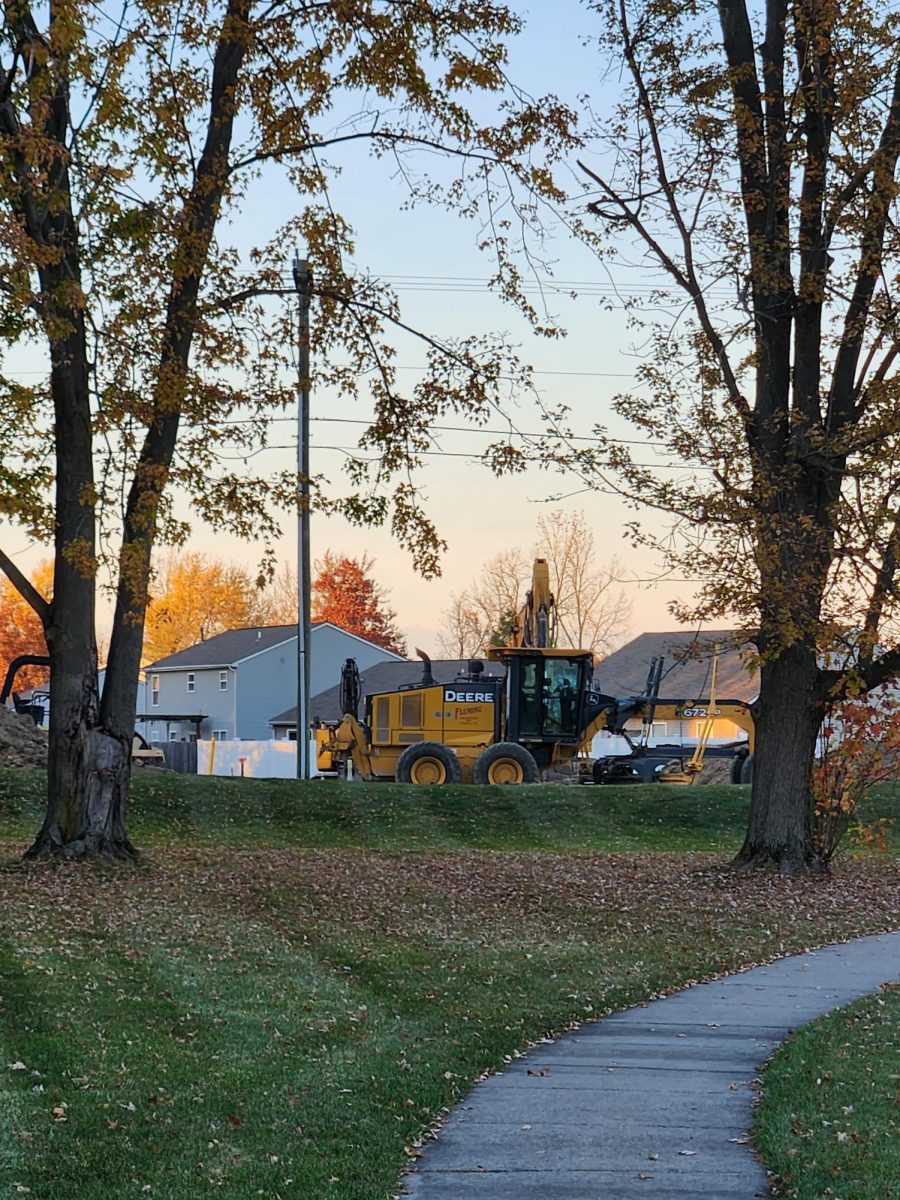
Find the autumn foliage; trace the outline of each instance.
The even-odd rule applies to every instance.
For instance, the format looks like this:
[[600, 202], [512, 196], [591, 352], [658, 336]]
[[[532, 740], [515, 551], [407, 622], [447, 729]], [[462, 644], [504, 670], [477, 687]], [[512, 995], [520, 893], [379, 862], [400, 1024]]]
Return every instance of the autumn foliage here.
[[154, 661], [228, 630], [258, 624], [288, 624], [296, 620], [296, 602], [286, 603], [287, 576], [283, 573], [279, 580], [280, 589], [260, 589], [255, 574], [245, 568], [224, 562], [198, 552], [193, 552], [171, 559], [161, 576], [159, 591], [149, 605], [145, 628], [144, 661]]
[[[272, 566], [282, 518], [301, 499], [296, 470], [256, 458], [273, 446], [273, 424], [295, 400], [296, 296], [284, 276], [290, 249], [302, 245], [314, 266], [311, 326], [317, 388], [365, 402], [369, 414], [343, 483], [316, 490], [316, 501], [358, 524], [387, 523], [426, 575], [437, 573], [440, 542], [417, 486], [435, 417], [452, 412], [483, 422], [529, 374], [505, 336], [476, 332], [444, 341], [425, 330], [429, 368], [407, 389], [397, 367], [391, 331], [412, 334], [393, 292], [356, 261], [353, 215], [339, 212], [332, 191], [344, 152], [389, 160], [410, 201], [431, 200], [469, 217], [494, 217], [501, 193], [511, 201], [511, 162], [525, 155], [523, 186], [529, 194], [556, 196], [547, 165], [572, 147], [574, 115], [552, 96], [535, 100], [507, 78], [507, 43], [522, 26], [516, 12], [492, 0], [419, 0], [415, 3], [254, 4], [251, 0], [14, 2], [4, 4], [0, 72], [0, 273], [3, 289], [0, 348], [38, 353], [47, 370], [26, 384], [0, 370], [0, 511], [28, 537], [54, 547], [55, 595], [51, 605], [33, 591], [1, 544], [0, 567], [32, 604], [47, 632], [52, 686], [46, 819], [29, 854], [133, 857], [125, 823], [131, 747], [145, 621], [158, 545], [182, 546], [197, 521], [261, 547], [263, 574]], [[116, 593], [103, 695], [97, 689], [96, 601], [103, 585]], [[499, 293], [518, 295], [503, 225], [490, 240]], [[259, 200], [286, 186], [280, 228], [265, 218]], [[461, 166], [471, 158], [478, 168], [444, 182], [436, 155]], [[522, 296], [521, 309], [536, 324], [541, 317]], [[356, 198], [364, 211], [371, 206], [368, 186]], [[520, 207], [517, 215], [533, 233], [534, 219]]]
[[[46, 656], [48, 652], [41, 621], [32, 608], [5, 577], [0, 577], [0, 674], [0, 679], [12, 660], [22, 655], [37, 655]], [[28, 666], [17, 672], [14, 686], [17, 692], [45, 684], [49, 676], [48, 668]], [[43, 595], [49, 597], [52, 590], [52, 564], [46, 559], [34, 570], [31, 581]]]
[[[674, 611], [692, 624], [739, 623], [758, 650], [759, 676], [752, 794], [746, 839], [734, 863], [741, 869], [774, 867], [783, 872], [824, 870], [811, 822], [810, 783], [824, 706], [858, 679], [869, 692], [899, 676], [900, 552], [897, 465], [900, 448], [900, 342], [895, 306], [900, 247], [897, 201], [900, 176], [900, 68], [895, 7], [887, 0], [772, 0], [764, 5], [735, 0], [712, 3], [606, 0], [590, 7], [601, 19], [598, 39], [618, 87], [592, 132], [592, 155], [581, 159], [589, 224], [583, 238], [607, 261], [640, 260], [642, 295], [625, 293], [624, 306], [634, 326], [638, 386], [612, 400], [613, 412], [638, 430], [630, 445], [612, 424], [563, 458], [582, 477], [608, 489], [610, 470], [637, 513], [629, 532], [636, 542], [654, 548], [667, 570], [697, 585], [693, 596]], [[820, 650], [847, 630], [856, 630], [852, 672], [820, 662]], [[654, 462], [645, 453], [647, 442], [659, 448]]]
[[866, 821], [860, 809], [869, 789], [877, 784], [897, 779], [900, 766], [900, 699], [894, 692], [876, 695], [856, 695], [834, 705], [822, 727], [822, 751], [815, 765], [812, 778], [813, 836], [824, 862], [830, 862], [848, 831], [858, 846], [867, 850], [885, 850], [888, 820]]
[[400, 655], [406, 655], [405, 642], [397, 626], [397, 614], [386, 603], [386, 592], [370, 576], [375, 561], [365, 554], [360, 558], [340, 556], [329, 551], [315, 565], [316, 573], [312, 586], [312, 615], [315, 620], [329, 621], [343, 629]]

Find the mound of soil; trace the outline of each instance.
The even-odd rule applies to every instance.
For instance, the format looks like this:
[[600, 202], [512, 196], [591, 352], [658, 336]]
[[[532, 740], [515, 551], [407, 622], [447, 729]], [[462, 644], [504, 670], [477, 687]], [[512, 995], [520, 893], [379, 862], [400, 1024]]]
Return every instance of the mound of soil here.
[[17, 714], [10, 709], [0, 706], [0, 766], [26, 768], [46, 768], [48, 739], [46, 730], [35, 725], [30, 716]]

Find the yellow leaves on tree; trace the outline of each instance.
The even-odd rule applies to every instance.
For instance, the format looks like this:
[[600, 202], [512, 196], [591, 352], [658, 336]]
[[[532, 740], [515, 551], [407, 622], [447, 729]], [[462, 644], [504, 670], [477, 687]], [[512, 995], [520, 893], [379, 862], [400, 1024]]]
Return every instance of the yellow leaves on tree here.
[[290, 610], [288, 572], [279, 577], [280, 588], [275, 591], [261, 591], [254, 575], [245, 568], [222, 562], [201, 553], [193, 552], [170, 560], [163, 573], [159, 594], [152, 599], [147, 614], [143, 656], [145, 661], [154, 661], [230, 629], [259, 624], [263, 625], [289, 623], [297, 620]]

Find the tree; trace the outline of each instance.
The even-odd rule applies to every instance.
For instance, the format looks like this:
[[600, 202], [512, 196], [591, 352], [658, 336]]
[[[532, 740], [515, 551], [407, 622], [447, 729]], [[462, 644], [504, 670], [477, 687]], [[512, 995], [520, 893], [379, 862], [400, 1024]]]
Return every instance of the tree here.
[[485, 653], [488, 647], [506, 641], [501, 632], [507, 631], [520, 605], [531, 574], [531, 564], [520, 548], [514, 547], [496, 555], [481, 567], [476, 581], [461, 593], [451, 595], [451, 607], [442, 614], [442, 632], [438, 634], [438, 642], [443, 652], [452, 657], [471, 657]]
[[405, 642], [397, 626], [397, 613], [386, 604], [386, 591], [370, 577], [375, 561], [365, 554], [360, 558], [351, 558], [326, 551], [322, 559], [315, 563], [315, 575], [312, 585], [312, 616], [314, 620], [327, 621], [400, 655], [406, 655]]
[[821, 748], [813, 770], [812, 791], [814, 800], [813, 838], [825, 863], [831, 861], [845, 835], [853, 828], [861, 846], [871, 849], [885, 849], [887, 832], [894, 818], [867, 823], [862, 819], [861, 808], [868, 792], [879, 783], [895, 782], [900, 751], [900, 698], [894, 690], [878, 689], [877, 693], [849, 696], [829, 707], [821, 732]]
[[286, 625], [298, 622], [299, 602], [297, 573], [289, 564], [285, 563], [274, 575], [263, 593], [262, 599], [264, 603], [267, 623], [271, 625]]
[[[4, 674], [12, 660], [22, 655], [47, 656], [47, 648], [42, 626], [33, 610], [4, 577], [0, 582], [0, 671]], [[29, 665], [24, 667], [17, 673], [14, 686], [20, 691], [46, 684], [49, 673], [47, 668]], [[37, 588], [48, 591], [52, 580], [52, 564], [48, 559], [40, 563], [32, 574], [31, 583]]]
[[462, 657], [485, 653], [489, 646], [505, 645], [531, 579], [533, 559], [541, 557], [548, 561], [555, 606], [558, 645], [591, 649], [597, 657], [608, 654], [627, 626], [631, 604], [617, 586], [622, 577], [622, 568], [615, 557], [604, 565], [597, 562], [593, 534], [582, 512], [568, 514], [555, 509], [537, 521], [537, 538], [529, 557], [520, 547], [499, 553], [482, 568], [478, 581], [451, 599], [451, 606], [443, 615], [444, 631], [437, 637], [443, 652]]
[[[743, 868], [776, 864], [785, 872], [824, 867], [812, 835], [811, 773], [817, 734], [826, 706], [850, 686], [866, 690], [900, 669], [896, 632], [898, 554], [900, 550], [897, 272], [900, 261], [897, 201], [900, 146], [900, 55], [892, 6], [870, 0], [772, 0], [764, 9], [738, 0], [719, 0], [717, 11], [688, 1], [597, 0], [607, 52], [623, 69], [615, 110], [581, 164], [587, 191], [581, 234], [603, 255], [637, 252], [657, 270], [651, 312], [646, 301], [628, 306], [650, 352], [640, 368], [641, 394], [619, 396], [615, 408], [685, 468], [663, 478], [607, 433], [598, 450], [568, 456], [567, 462], [592, 482], [618, 471], [618, 486], [636, 504], [675, 516], [675, 528], [661, 537], [635, 523], [635, 538], [658, 545], [669, 562], [702, 585], [690, 616], [699, 620], [738, 615], [759, 650], [760, 692], [755, 711], [758, 737], [748, 835], [735, 863]], [[848, 666], [837, 670], [827, 656], [844, 642]]]
[[143, 657], [147, 662], [159, 659], [232, 628], [283, 623], [274, 618], [269, 595], [258, 587], [258, 582], [247, 569], [215, 560], [204, 554], [193, 552], [171, 559], [163, 573], [161, 590], [151, 601], [147, 609]]
[[[1, 550], [0, 566], [41, 619], [52, 663], [47, 814], [30, 855], [134, 854], [125, 823], [133, 717], [153, 550], [158, 540], [180, 545], [191, 528], [182, 504], [214, 527], [271, 545], [278, 532], [278, 512], [306, 501], [295, 471], [253, 475], [246, 465], [266, 445], [270, 419], [294, 400], [288, 372], [297, 334], [293, 307], [264, 298], [284, 295], [284, 247], [304, 242], [315, 268], [314, 339], [318, 353], [317, 385], [370, 400], [374, 415], [349, 466], [348, 494], [314, 491], [314, 502], [358, 522], [387, 521], [427, 574], [436, 571], [440, 544], [412, 482], [436, 414], [452, 411], [484, 418], [524, 373], [505, 342], [477, 335], [448, 345], [428, 336], [429, 371], [409, 394], [401, 391], [385, 329], [410, 332], [391, 293], [353, 263], [353, 228], [331, 203], [332, 158], [365, 146], [395, 162], [414, 200], [429, 196], [474, 216], [490, 207], [499, 289], [514, 292], [516, 277], [507, 252], [509, 219], [495, 220], [505, 161], [532, 158], [529, 187], [552, 191], [545, 164], [570, 144], [571, 114], [552, 98], [533, 101], [511, 86], [505, 76], [505, 40], [516, 33], [518, 19], [501, 3], [440, 0], [298, 4], [290, 0], [199, 0], [184, 6], [161, 0], [55, 0], [50, 6], [11, 0], [4, 6], [0, 66], [0, 283], [5, 299], [0, 338], [44, 347], [48, 379], [33, 387], [2, 378], [0, 510], [54, 550], [53, 600], [34, 587]], [[222, 240], [251, 188], [280, 170], [297, 192], [296, 215], [246, 255]], [[116, 596], [103, 699], [98, 696], [94, 619], [96, 588], [108, 570]], [[414, 169], [416, 148], [461, 164], [456, 177], [431, 179]], [[479, 125], [465, 105], [472, 91], [494, 95], [495, 125]], [[532, 218], [513, 198], [510, 213], [527, 228]]]
[[462, 659], [475, 657], [484, 652], [486, 641], [486, 633], [482, 620], [482, 615], [475, 601], [467, 590], [459, 594], [451, 593], [449, 608], [442, 613], [442, 628], [436, 638], [442, 653], [450, 658]]
[[604, 564], [598, 563], [592, 529], [588, 526], [583, 511], [566, 515], [562, 510], [555, 510], [538, 520], [538, 538], [535, 557], [546, 557], [550, 568], [551, 586], [555, 600], [558, 645], [591, 649], [597, 658], [608, 655], [620, 639], [630, 619], [631, 604], [619, 586], [623, 577], [623, 569], [615, 555]]

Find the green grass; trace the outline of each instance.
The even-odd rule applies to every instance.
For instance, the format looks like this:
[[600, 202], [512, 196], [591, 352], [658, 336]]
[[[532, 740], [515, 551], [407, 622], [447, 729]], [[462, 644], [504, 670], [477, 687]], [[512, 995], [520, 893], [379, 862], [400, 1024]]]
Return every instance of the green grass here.
[[800, 1029], [777, 1053], [763, 1075], [763, 1100], [755, 1118], [753, 1134], [767, 1164], [780, 1178], [779, 1194], [801, 1200], [820, 1200], [840, 1197], [849, 1200], [898, 1200], [900, 1187], [900, 986], [894, 986]]
[[[346, 784], [327, 779], [299, 786], [293, 781], [266, 781], [184, 776], [168, 772], [144, 771], [134, 779], [130, 829], [134, 842], [147, 848], [167, 845], [245, 847], [282, 846], [457, 850], [466, 848], [620, 852], [648, 850], [733, 852], [742, 844], [750, 789], [725, 785], [684, 787], [653, 785], [623, 787], [563, 786], [504, 788], [453, 786], [415, 789], [395, 784]], [[41, 774], [0, 770], [0, 840], [29, 839], [41, 820], [44, 784]], [[900, 787], [879, 789], [866, 815], [900, 816]], [[890, 829], [894, 847], [900, 848], [900, 820]]]
[[[187, 778], [149, 772], [136, 780], [130, 832], [149, 853], [136, 869], [21, 865], [16, 857], [38, 826], [43, 784], [41, 776], [0, 772], [0, 1001], [0, 1193], [52, 1200], [203, 1196], [383, 1200], [395, 1194], [406, 1155], [444, 1107], [463, 1095], [474, 1079], [531, 1040], [700, 978], [794, 949], [897, 925], [900, 861], [894, 856], [843, 862], [830, 880], [733, 877], [719, 869], [741, 842], [747, 795], [741, 788], [608, 788], [439, 789]], [[896, 811], [895, 792], [878, 800], [884, 816]]]

